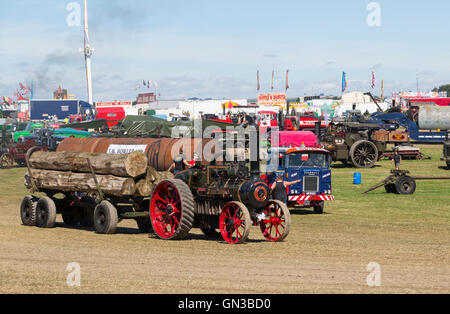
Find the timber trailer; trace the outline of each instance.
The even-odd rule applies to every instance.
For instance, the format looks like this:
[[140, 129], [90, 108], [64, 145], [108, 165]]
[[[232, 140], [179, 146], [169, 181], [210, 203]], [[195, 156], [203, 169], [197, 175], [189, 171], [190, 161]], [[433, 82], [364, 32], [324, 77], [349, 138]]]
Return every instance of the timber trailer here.
[[[286, 205], [278, 201], [270, 199], [271, 191], [267, 183], [260, 178], [259, 161], [251, 163], [251, 171], [243, 162], [225, 162], [208, 165], [197, 165], [178, 174], [174, 179], [170, 178], [154, 181], [154, 191], [138, 197], [134, 194], [119, 196], [102, 191], [96, 174], [87, 159], [96, 188], [86, 193], [81, 193], [75, 189], [59, 190], [55, 188], [51, 190], [41, 189], [36, 186], [29, 160], [34, 150], [32, 149], [27, 153], [28, 181], [27, 187], [32, 191], [32, 195], [24, 197], [21, 206], [21, 217], [24, 225], [45, 228], [54, 228], [57, 214], [62, 214], [65, 224], [74, 226], [79, 224], [84, 227], [94, 226], [98, 234], [115, 234], [119, 222], [124, 219], [135, 219], [141, 231], [147, 233], [155, 233], [157, 237], [167, 240], [181, 240], [187, 237], [192, 228], [200, 228], [206, 236], [213, 238], [221, 237], [227, 242], [233, 244], [243, 244], [248, 238], [251, 226], [258, 226], [267, 241], [276, 242], [282, 241], [289, 235], [291, 220], [290, 214]], [[149, 145], [143, 150], [148, 157], [154, 154], [155, 142], [166, 140], [148, 140], [154, 145]], [[70, 143], [82, 143], [92, 141], [92, 139], [65, 139]], [[39, 191], [47, 196], [40, 198], [33, 195]], [[98, 143], [106, 141], [116, 141], [109, 139], [98, 139]], [[153, 177], [161, 178], [158, 171]], [[137, 145], [137, 149], [142, 149], [144, 145]], [[126, 139], [116, 139], [120, 141], [126, 141]], [[165, 150], [169, 147], [163, 145]], [[131, 149], [129, 144], [126, 149]], [[65, 146], [63, 141], [61, 148]]]

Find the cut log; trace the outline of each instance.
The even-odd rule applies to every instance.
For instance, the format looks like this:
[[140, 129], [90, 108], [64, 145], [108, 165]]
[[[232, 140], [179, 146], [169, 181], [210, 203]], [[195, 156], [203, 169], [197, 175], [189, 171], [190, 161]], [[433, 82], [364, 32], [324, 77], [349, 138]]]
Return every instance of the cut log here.
[[69, 171], [83, 173], [91, 173], [87, 160], [88, 157], [96, 174], [136, 178], [146, 174], [148, 162], [147, 157], [141, 152], [135, 152], [128, 154], [116, 155], [89, 153], [59, 152], [39, 152], [32, 153], [30, 160], [31, 167], [35, 169], [61, 171]]
[[[41, 190], [47, 190], [63, 192], [98, 192], [97, 187], [94, 181], [92, 174], [84, 173], [78, 173], [66, 172], [47, 170], [33, 169], [32, 174], [36, 184], [36, 187]], [[96, 175], [99, 184], [102, 191], [105, 195], [111, 195], [120, 197], [125, 196], [131, 196], [135, 194], [136, 188], [136, 184], [132, 178], [125, 178], [108, 175]], [[30, 178], [26, 174], [25, 179], [25, 186], [30, 189], [32, 187]]]
[[153, 191], [153, 190], [156, 185], [146, 180], [140, 180], [136, 185], [136, 191], [135, 196], [142, 197], [149, 197]]
[[158, 183], [163, 180], [172, 179], [174, 178], [174, 175], [172, 173], [168, 172], [160, 172], [156, 171], [154, 168], [150, 167], [149, 166], [147, 170], [146, 181], [153, 183]]

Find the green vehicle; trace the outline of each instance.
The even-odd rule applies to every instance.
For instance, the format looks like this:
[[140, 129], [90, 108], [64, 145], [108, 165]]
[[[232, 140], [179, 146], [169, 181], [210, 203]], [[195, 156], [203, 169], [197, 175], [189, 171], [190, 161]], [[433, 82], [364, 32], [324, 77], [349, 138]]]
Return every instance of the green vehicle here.
[[[15, 132], [13, 134], [14, 142], [19, 142], [21, 138], [22, 139], [28, 136], [33, 136], [37, 130], [41, 129], [45, 127], [44, 124], [40, 123], [29, 122], [26, 126], [24, 130]], [[66, 129], [55, 129], [53, 133], [57, 136], [64, 136], [68, 137], [85, 138], [90, 137], [93, 135], [90, 133], [85, 131], [81, 131], [69, 128], [64, 128]]]
[[13, 134], [14, 142], [19, 142], [19, 139], [27, 136], [31, 136], [33, 135], [33, 131], [37, 129], [41, 129], [44, 128], [44, 125], [40, 123], [28, 122], [30, 123], [27, 123], [25, 128], [21, 130], [14, 131]]

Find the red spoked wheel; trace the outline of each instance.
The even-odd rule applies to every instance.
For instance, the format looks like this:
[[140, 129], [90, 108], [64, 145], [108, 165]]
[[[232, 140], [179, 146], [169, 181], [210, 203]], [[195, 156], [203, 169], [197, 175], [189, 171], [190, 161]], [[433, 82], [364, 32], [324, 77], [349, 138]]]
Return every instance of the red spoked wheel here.
[[285, 204], [279, 201], [271, 200], [264, 210], [265, 219], [260, 222], [261, 231], [266, 239], [272, 242], [279, 242], [284, 240], [289, 235], [291, 222], [291, 218], [289, 210]]
[[194, 201], [192, 193], [188, 186], [183, 181], [175, 179], [176, 180], [167, 180], [160, 183], [155, 189], [153, 193], [150, 205], [150, 215], [153, 228], [158, 237], [162, 239], [175, 240], [180, 240], [185, 238], [188, 234], [192, 227], [194, 219]]
[[220, 228], [223, 239], [227, 242], [231, 244], [241, 244], [245, 242], [248, 238], [250, 231], [251, 224], [251, 220], [249, 211], [245, 205], [241, 203], [237, 202], [230, 202], [224, 207], [220, 216]]

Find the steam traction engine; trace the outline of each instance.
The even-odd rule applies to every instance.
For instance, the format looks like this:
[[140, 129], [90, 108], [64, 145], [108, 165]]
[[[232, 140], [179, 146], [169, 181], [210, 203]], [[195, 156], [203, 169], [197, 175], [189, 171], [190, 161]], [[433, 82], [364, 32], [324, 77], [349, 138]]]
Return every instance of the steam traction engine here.
[[[261, 231], [266, 239], [272, 242], [283, 241], [289, 234], [291, 221], [289, 211], [284, 203], [270, 199], [271, 191], [269, 186], [259, 177], [259, 170], [255, 170], [250, 174], [248, 168], [242, 163], [235, 162], [222, 165], [213, 165], [189, 169], [178, 174], [174, 180], [167, 180], [160, 183], [155, 189], [151, 198], [150, 215], [155, 233], [162, 239], [184, 239], [192, 228], [200, 228], [204, 234], [210, 237], [217, 237], [221, 235], [227, 243], [238, 244], [245, 242], [248, 238], [251, 226], [260, 226]], [[220, 229], [220, 233], [215, 230]]]

